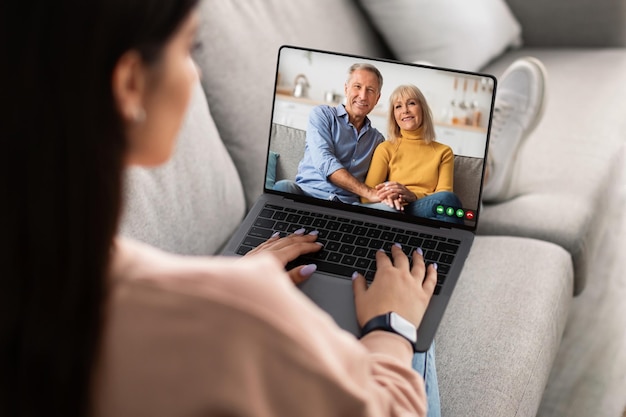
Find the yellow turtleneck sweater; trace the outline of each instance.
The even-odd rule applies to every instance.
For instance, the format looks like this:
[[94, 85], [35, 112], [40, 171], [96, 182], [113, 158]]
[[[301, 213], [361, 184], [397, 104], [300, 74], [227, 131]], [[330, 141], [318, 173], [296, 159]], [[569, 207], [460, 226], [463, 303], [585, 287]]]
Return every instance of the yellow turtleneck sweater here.
[[[414, 131], [401, 130], [401, 137], [394, 142], [386, 141], [380, 144], [375, 150], [365, 182], [368, 186], [373, 187], [385, 181], [394, 181], [404, 185], [419, 198], [441, 191], [453, 191], [454, 154], [449, 146], [436, 142], [427, 143], [421, 138], [420, 130]], [[362, 202], [368, 202], [364, 198]]]

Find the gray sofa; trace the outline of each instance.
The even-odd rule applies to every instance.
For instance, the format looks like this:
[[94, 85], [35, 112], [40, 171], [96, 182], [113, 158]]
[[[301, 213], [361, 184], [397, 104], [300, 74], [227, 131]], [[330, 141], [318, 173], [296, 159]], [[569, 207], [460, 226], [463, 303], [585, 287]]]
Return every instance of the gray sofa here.
[[[533, 55], [544, 61], [549, 73], [549, 99], [543, 122], [521, 148], [511, 184], [517, 195], [509, 201], [484, 207], [475, 243], [437, 335], [437, 358], [443, 416], [534, 416], [543, 409], [540, 405], [575, 296], [600, 278], [590, 273], [596, 252], [602, 248], [601, 233], [608, 220], [601, 213], [611, 195], [611, 178], [618, 162], [616, 156], [626, 140], [623, 98], [626, 93], [626, 6], [622, 0], [554, 0], [547, 3], [534, 0], [509, 0], [507, 4], [492, 0], [466, 3], [487, 3], [507, 7], [521, 29], [521, 37], [493, 50], [478, 69], [473, 54], [464, 69], [477, 69], [498, 75], [518, 56]], [[174, 252], [195, 255], [216, 255], [262, 190], [277, 52], [280, 45], [291, 44], [368, 56], [429, 61], [441, 66], [426, 49], [415, 57], [404, 56], [407, 45], [399, 44], [373, 0], [304, 0], [292, 3], [280, 0], [204, 1], [201, 6], [203, 48], [195, 56], [203, 74], [197, 87], [172, 161], [157, 169], [129, 169], [125, 189], [126, 204], [120, 232]], [[455, 15], [455, 8], [428, 16], [432, 5], [446, 2], [430, 2], [419, 18], [438, 23]], [[482, 51], [482, 39], [466, 37], [458, 41]], [[383, 12], [409, 14], [393, 9], [410, 2], [390, 1]], [[462, 54], [444, 52], [439, 57], [462, 58]], [[417, 38], [406, 40], [412, 48]], [[462, 15], [453, 24], [464, 21]]]

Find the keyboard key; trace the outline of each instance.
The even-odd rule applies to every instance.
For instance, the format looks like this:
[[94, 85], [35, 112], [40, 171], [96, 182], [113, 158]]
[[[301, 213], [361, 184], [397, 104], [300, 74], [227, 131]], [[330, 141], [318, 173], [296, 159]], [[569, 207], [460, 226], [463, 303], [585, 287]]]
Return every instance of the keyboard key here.
[[360, 226], [356, 226], [353, 231], [354, 234], [358, 236], [364, 236], [367, 232], [368, 229], [366, 227]]
[[338, 230], [341, 224], [335, 221], [329, 221], [326, 226], [327, 229], [332, 230]]
[[299, 223], [301, 218], [301, 216], [296, 214], [290, 214], [286, 217], [285, 221], [292, 223]]
[[439, 258], [439, 253], [431, 250], [432, 251], [427, 251], [424, 256], [425, 259], [432, 262], [437, 262]]
[[437, 244], [437, 242], [432, 240], [424, 240], [422, 247], [424, 249], [435, 249]]
[[326, 244], [324, 249], [330, 252], [335, 252], [339, 250], [340, 246], [341, 246], [339, 242], [333, 241], [328, 241]]
[[441, 254], [440, 258], [438, 262], [440, 263], [451, 264], [454, 259], [454, 256], [447, 254]]
[[258, 238], [250, 236], [246, 236], [243, 241], [242, 244], [243, 245], [253, 248], [259, 245], [264, 242], [265, 242], [265, 239]]
[[312, 217], [303, 216], [300, 220], [300, 225], [305, 226], [311, 225], [313, 222], [314, 218]]
[[354, 246], [346, 244], [342, 244], [339, 250], [340, 253], [345, 254], [352, 254], [354, 251]]
[[270, 218], [273, 216], [274, 212], [275, 211], [265, 208], [260, 212], [259, 216], [262, 217], [266, 218]]
[[330, 232], [328, 235], [328, 240], [336, 241], [340, 241], [342, 236], [343, 235], [339, 232]]
[[355, 266], [359, 269], [367, 270], [369, 269], [372, 262], [369, 260], [364, 258], [360, 258], [356, 260]]
[[239, 247], [236, 252], [238, 255], [242, 255], [242, 256], [249, 252], [249, 251], [253, 249], [252, 247], [242, 245], [242, 246]]
[[269, 229], [273, 229], [276, 222], [276, 221], [266, 218], [258, 217], [260, 218], [257, 218], [254, 224], [256, 226]]
[[311, 225], [316, 228], [323, 228], [326, 226], [327, 220], [320, 218], [316, 218], [312, 223]]
[[423, 239], [416, 237], [411, 237], [408, 241], [408, 245], [409, 245], [413, 247], [421, 247], [423, 243]]
[[442, 242], [440, 242], [437, 246], [438, 251], [450, 254], [456, 254], [456, 253], [458, 249], [458, 245], [451, 244]]
[[350, 224], [346, 223], [342, 223], [339, 229], [339, 231], [346, 233], [352, 233], [354, 226]]
[[395, 237], [394, 242], [404, 245], [408, 243], [409, 239], [409, 237], [405, 235], [399, 234], [398, 233]]
[[343, 256], [339, 253], [335, 252], [330, 252], [327, 258], [327, 260], [330, 262], [334, 262], [339, 263], [342, 257]]
[[280, 212], [276, 211], [272, 217], [272, 218], [278, 220], [285, 220], [286, 216], [287, 218], [287, 213], [285, 212]]
[[356, 239], [357, 238], [353, 235], [349, 234], [344, 234], [341, 239], [341, 242], [346, 243], [353, 244]]
[[273, 233], [273, 231], [269, 229], [265, 229], [257, 227], [252, 227], [249, 232], [248, 235], [264, 239], [268, 239]]
[[376, 249], [380, 249], [383, 245], [384, 242], [380, 240], [375, 239], [371, 239], [369, 244], [368, 247], [371, 248]]
[[284, 222], [276, 222], [275, 227], [274, 225], [274, 230], [279, 231], [285, 231], [288, 229], [289, 225], [288, 223]]
[[352, 275], [355, 270], [355, 266], [346, 266], [335, 263], [328, 262], [324, 261], [316, 262], [317, 266], [317, 270], [320, 271], [334, 274], [350, 279]]
[[352, 266], [356, 263], [357, 258], [351, 255], [344, 255], [341, 261], [341, 262], [343, 265]]

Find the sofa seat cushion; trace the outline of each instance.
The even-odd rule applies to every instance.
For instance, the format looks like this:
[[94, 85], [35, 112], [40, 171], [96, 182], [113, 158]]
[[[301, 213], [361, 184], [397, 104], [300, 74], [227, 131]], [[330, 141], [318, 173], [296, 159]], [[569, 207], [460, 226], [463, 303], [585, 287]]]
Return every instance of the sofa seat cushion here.
[[208, 109], [204, 93], [199, 83], [193, 94], [187, 116], [178, 138], [174, 155], [165, 165], [150, 169], [135, 167], [127, 171], [125, 185], [125, 206], [121, 224], [121, 233], [174, 253], [201, 255], [216, 254], [241, 222], [245, 212], [245, 202], [237, 171], [218, 134]]
[[[572, 300], [573, 269], [569, 254], [562, 248], [554, 244], [527, 238], [477, 236], [438, 331], [436, 338], [437, 369], [441, 394], [442, 414], [449, 416], [503, 416], [535, 416], [550, 373], [551, 365], [557, 353]], [[448, 393], [464, 393], [457, 397]]]
[[604, 208], [612, 194], [615, 170], [620, 162], [619, 151], [626, 141], [626, 49], [524, 49], [507, 54], [484, 70], [498, 77], [512, 61], [521, 56], [531, 55], [540, 59], [546, 66], [548, 73], [548, 99], [543, 119], [535, 131], [522, 143], [516, 163], [513, 169], [512, 188], [518, 197], [500, 204], [484, 206], [478, 229], [479, 234], [525, 236], [554, 242], [567, 249], [575, 261], [575, 295], [583, 290], [602, 228], [607, 222]]

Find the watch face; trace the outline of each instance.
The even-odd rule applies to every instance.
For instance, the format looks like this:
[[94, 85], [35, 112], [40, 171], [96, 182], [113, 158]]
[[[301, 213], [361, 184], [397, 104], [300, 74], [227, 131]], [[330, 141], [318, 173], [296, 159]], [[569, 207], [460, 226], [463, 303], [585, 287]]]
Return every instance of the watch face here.
[[413, 324], [393, 311], [390, 315], [390, 326], [396, 331], [414, 343], [416, 343], [417, 339], [417, 329]]

